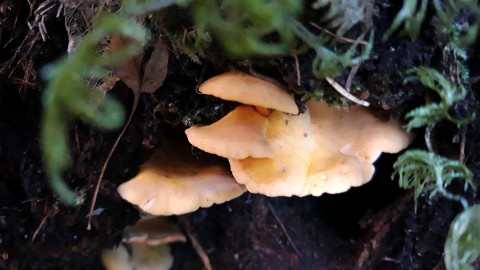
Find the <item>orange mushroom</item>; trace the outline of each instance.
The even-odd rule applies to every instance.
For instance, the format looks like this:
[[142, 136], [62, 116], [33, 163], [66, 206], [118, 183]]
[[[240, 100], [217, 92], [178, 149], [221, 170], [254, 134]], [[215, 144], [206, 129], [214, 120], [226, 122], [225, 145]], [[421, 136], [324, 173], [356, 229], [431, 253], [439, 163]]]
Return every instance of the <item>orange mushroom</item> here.
[[136, 243], [137, 244], [158, 245], [167, 244], [175, 242], [186, 242], [186, 237], [180, 230], [179, 226], [173, 222], [165, 217], [149, 217], [144, 217], [138, 221], [135, 225], [126, 227], [124, 233], [123, 243], [132, 244]]
[[411, 137], [399, 124], [392, 120], [388, 121], [383, 121], [373, 116], [367, 109], [358, 106], [351, 109], [337, 109], [330, 107], [325, 102], [309, 102], [307, 106], [310, 112], [312, 121], [311, 125], [315, 140], [315, 148], [319, 150], [314, 152], [307, 177], [306, 190], [317, 196], [323, 193], [338, 193], [346, 191], [351, 187], [359, 186], [369, 181], [373, 176], [375, 168], [372, 164], [382, 152], [391, 153], [396, 153], [407, 147], [411, 141]]
[[173, 141], [166, 141], [160, 147], [141, 169], [140, 173], [135, 177], [119, 186], [118, 191], [123, 198], [131, 203], [136, 205], [146, 212], [155, 215], [179, 215], [194, 211], [201, 207], [209, 207], [215, 203], [222, 203], [237, 197], [245, 192], [245, 188], [237, 183], [226, 168], [217, 163], [197, 160], [192, 156], [189, 148]]
[[245, 104], [259, 106], [258, 112], [264, 115], [266, 114], [265, 108], [273, 109], [279, 111], [292, 114], [298, 114], [299, 110], [293, 97], [286, 92], [286, 91], [275, 84], [259, 78], [240, 72], [231, 71], [214, 77], [206, 81], [199, 87], [199, 91], [203, 94], [211, 95], [225, 100], [234, 101]]
[[[337, 193], [346, 191], [351, 187], [362, 185], [371, 179], [375, 170], [372, 164], [382, 152], [394, 153], [403, 149], [410, 143], [410, 136], [404, 131], [400, 125], [392, 121], [385, 122], [376, 118], [364, 108], [357, 107], [350, 110], [341, 110], [330, 107], [325, 102], [308, 102], [305, 115], [309, 115], [308, 121], [300, 120], [300, 116], [291, 116], [290, 126], [284, 124], [283, 129], [271, 128], [282, 124], [272, 117], [267, 132], [267, 140], [274, 150], [276, 155], [272, 158], [258, 159], [254, 158], [240, 159], [229, 159], [232, 172], [238, 182], [245, 185], [250, 192], [259, 193], [271, 196], [298, 196], [313, 195], [318, 196], [324, 193]], [[283, 174], [279, 173], [278, 164], [282, 164], [284, 169]], [[306, 138], [302, 140], [299, 135], [303, 132]], [[271, 138], [281, 141], [274, 144]], [[295, 140], [290, 136], [296, 132]]]
[[308, 102], [306, 113], [295, 115], [298, 111], [292, 97], [273, 84], [252, 76], [237, 72], [228, 72], [208, 80], [200, 86], [200, 92], [214, 95], [218, 97], [260, 107], [274, 109], [270, 114], [242, 105], [216, 123], [205, 127], [193, 127], [185, 131], [191, 144], [205, 151], [228, 158], [233, 175], [239, 183], [245, 185], [248, 191], [273, 196], [301, 196], [343, 192], [352, 187], [362, 185], [371, 179], [375, 170], [373, 163], [382, 152], [395, 153], [405, 148], [410, 142], [411, 138], [400, 125], [392, 121], [380, 121], [364, 108], [356, 107], [350, 110], [331, 108], [325, 102], [314, 101]]
[[236, 108], [220, 120], [209, 126], [195, 126], [188, 129], [185, 132], [190, 143], [204, 151], [224, 157], [235, 159], [242, 159], [250, 156], [258, 158], [273, 156], [273, 151], [267, 142], [265, 136], [269, 120], [255, 111], [254, 107], [242, 105]]
[[125, 230], [125, 236], [122, 242], [118, 247], [111, 249], [103, 250], [101, 255], [103, 264], [107, 270], [115, 270], [148, 269], [170, 269], [173, 263], [173, 257], [170, 253], [170, 249], [168, 244], [176, 242], [186, 242], [186, 237], [180, 231], [178, 226], [165, 218], [153, 217], [144, 217], [138, 221], [134, 226], [128, 226]]
[[243, 159], [229, 159], [231, 170], [237, 182], [245, 185], [248, 191], [255, 193], [259, 193], [271, 196], [301, 194], [302, 190], [302, 185], [298, 185], [306, 175], [308, 170], [313, 149], [313, 142], [311, 134], [310, 121], [310, 115], [306, 113], [296, 116], [277, 111], [273, 111], [269, 117], [269, 125], [266, 136], [267, 141], [274, 151], [274, 156], [270, 158], [255, 158], [251, 157]]

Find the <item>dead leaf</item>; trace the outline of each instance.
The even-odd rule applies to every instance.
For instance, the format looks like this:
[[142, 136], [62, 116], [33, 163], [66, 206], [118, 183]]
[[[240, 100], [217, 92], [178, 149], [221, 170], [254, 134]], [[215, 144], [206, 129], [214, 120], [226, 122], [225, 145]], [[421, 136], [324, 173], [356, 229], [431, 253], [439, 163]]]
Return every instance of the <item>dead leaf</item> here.
[[113, 75], [108, 78], [106, 78], [104, 82], [96, 87], [97, 91], [101, 92], [101, 93], [105, 94], [112, 89], [118, 80], [120, 80], [117, 76]]
[[167, 70], [169, 54], [168, 53], [168, 49], [164, 43], [161, 39], [159, 39], [146, 65], [140, 90], [140, 93], [152, 93], [162, 85], [166, 77], [168, 69]]
[[[127, 58], [119, 63], [113, 65], [113, 73], [121, 80], [130, 88], [135, 92], [138, 92], [140, 88], [140, 73], [143, 51], [138, 54]], [[119, 50], [124, 47], [129, 46], [130, 40], [124, 37], [120, 36], [113, 36], [110, 43], [110, 50], [113, 51]]]

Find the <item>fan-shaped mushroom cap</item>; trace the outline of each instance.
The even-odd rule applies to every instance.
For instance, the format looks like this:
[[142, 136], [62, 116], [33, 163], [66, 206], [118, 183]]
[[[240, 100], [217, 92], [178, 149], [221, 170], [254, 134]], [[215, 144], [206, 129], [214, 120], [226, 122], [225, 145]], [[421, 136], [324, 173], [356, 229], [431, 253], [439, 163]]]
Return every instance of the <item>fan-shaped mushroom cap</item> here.
[[165, 270], [170, 269], [173, 264], [173, 257], [170, 253], [170, 249], [168, 245], [151, 246], [143, 244], [132, 244], [130, 248], [131, 250], [131, 254], [124, 245], [120, 245], [116, 248], [111, 250], [104, 250], [102, 253], [102, 260], [104, 267], [108, 270], [133, 270], [131, 269], [144, 270], [152, 269], [161, 270]]
[[[102, 260], [104, 265], [107, 270], [156, 269], [170, 269], [173, 263], [173, 257], [167, 244], [175, 242], [185, 242], [186, 238], [180, 230], [178, 226], [164, 217], [150, 217], [141, 218], [135, 225], [126, 227], [124, 239], [122, 244], [115, 248], [102, 251]], [[131, 252], [127, 251], [127, 246]]]
[[178, 215], [194, 211], [201, 207], [209, 207], [215, 203], [222, 203], [237, 197], [244, 193], [245, 188], [237, 183], [225, 167], [215, 163], [196, 160], [191, 154], [190, 149], [175, 142], [164, 142], [160, 147], [141, 169], [140, 173], [132, 179], [118, 187], [118, 191], [125, 200], [140, 207], [143, 211], [155, 215]]
[[273, 83], [261, 79], [241, 72], [226, 72], [226, 73], [213, 77], [204, 82], [199, 88], [199, 91], [204, 94], [211, 95], [225, 100], [234, 101], [245, 104], [264, 107], [292, 114], [296, 114], [300, 113], [293, 97], [287, 93], [281, 88]]
[[123, 243], [131, 244], [136, 243], [136, 244], [159, 245], [167, 244], [175, 242], [186, 242], [186, 237], [180, 230], [177, 224], [174, 223], [165, 217], [150, 217], [141, 218], [135, 225], [125, 227]]
[[411, 140], [410, 136], [396, 121], [383, 121], [375, 117], [366, 109], [362, 107], [355, 107], [349, 110], [345, 109], [341, 110], [330, 107], [324, 102], [309, 102], [307, 106], [311, 115], [311, 125], [314, 136], [315, 148], [307, 177], [307, 184], [306, 189], [314, 195], [318, 196], [324, 193], [338, 193], [346, 191], [351, 187], [359, 186], [369, 181], [373, 176], [375, 169], [372, 164], [382, 152], [395, 153], [407, 147]]
[[256, 112], [255, 108], [251, 106], [240, 105], [220, 120], [208, 126], [195, 126], [190, 128], [185, 131], [189, 141], [192, 145], [201, 149], [206, 152], [215, 154], [223, 157], [235, 159], [242, 159], [250, 156], [255, 158], [272, 157], [273, 151], [266, 141], [265, 135], [268, 125], [268, 119]]
[[269, 125], [266, 136], [268, 142], [274, 152], [274, 158], [261, 158], [229, 159], [232, 172], [236, 180], [240, 183], [245, 185], [250, 192], [264, 194], [268, 196], [289, 196], [293, 194], [298, 195], [302, 193], [302, 185], [309, 167], [313, 143], [310, 128], [310, 116], [308, 112], [297, 116], [290, 115], [282, 112], [274, 111], [269, 115]]
[[400, 125], [392, 121], [385, 122], [376, 118], [365, 109], [359, 107], [349, 110], [340, 110], [329, 107], [323, 102], [310, 102], [307, 106], [308, 110], [304, 114], [296, 116], [289, 115], [279, 112], [273, 112], [269, 117], [269, 125], [266, 135], [267, 141], [274, 151], [274, 156], [270, 158], [229, 159], [232, 172], [238, 182], [245, 185], [250, 192], [259, 193], [269, 196], [303, 196], [312, 194], [318, 196], [324, 193], [337, 193], [347, 191], [350, 187], [362, 185], [372, 178], [375, 169], [372, 164], [382, 152], [394, 153], [403, 149], [410, 143], [410, 135], [404, 131]]

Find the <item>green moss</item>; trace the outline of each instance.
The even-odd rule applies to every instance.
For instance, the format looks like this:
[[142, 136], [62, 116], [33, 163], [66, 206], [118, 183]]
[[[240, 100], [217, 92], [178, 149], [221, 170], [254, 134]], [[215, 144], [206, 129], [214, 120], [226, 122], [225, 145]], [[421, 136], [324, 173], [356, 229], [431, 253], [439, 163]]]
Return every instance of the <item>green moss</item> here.
[[[321, 19], [327, 27], [335, 28], [337, 35], [333, 37], [329, 34], [323, 33], [317, 35], [312, 32], [296, 18], [303, 8], [303, 2], [295, 0], [281, 0], [275, 1], [255, 0], [251, 1], [235, 0], [199, 0], [190, 2], [189, 8], [193, 17], [193, 25], [182, 29], [166, 30], [167, 35], [178, 52], [186, 54], [196, 62], [200, 62], [200, 57], [206, 57], [205, 49], [213, 42], [219, 43], [229, 55], [235, 58], [266, 56], [298, 55], [300, 51], [305, 52], [308, 48], [314, 50], [316, 54], [312, 64], [312, 70], [317, 79], [340, 76], [346, 68], [356, 65], [368, 58], [373, 45], [374, 32], [371, 32], [367, 43], [363, 39], [361, 34], [346, 51], [338, 52], [330, 48], [329, 44], [333, 43], [354, 26], [363, 21], [369, 21], [371, 26], [371, 6], [369, 1], [318, 1], [313, 6], [326, 9], [326, 15]], [[297, 44], [299, 40], [304, 44]]]
[[[446, 36], [447, 39], [454, 42], [460, 47], [466, 47], [474, 42], [478, 31], [478, 22], [480, 18], [480, 8], [475, 0], [449, 0], [445, 1], [437, 0], [431, 0], [434, 7], [435, 15], [435, 20], [434, 24], [437, 29], [437, 34]], [[391, 26], [383, 36], [384, 41], [390, 37], [403, 23], [403, 31], [409, 35], [411, 39], [415, 39], [420, 31], [422, 25], [425, 19], [429, 0], [404, 0], [401, 8], [395, 17]], [[475, 22], [471, 25], [460, 22], [465, 20], [469, 17], [473, 17]], [[462, 12], [465, 13], [463, 20], [458, 21], [457, 19]]]
[[453, 221], [450, 227], [450, 230], [445, 244], [444, 261], [447, 270], [470, 270], [479, 269], [474, 267], [475, 263], [477, 263], [480, 256], [480, 205], [476, 205], [467, 209], [458, 215]]
[[419, 195], [424, 192], [429, 193], [430, 198], [439, 193], [447, 198], [461, 202], [466, 208], [468, 204], [463, 197], [452, 194], [445, 189], [456, 179], [458, 180], [463, 179], [465, 191], [469, 187], [474, 188], [473, 175], [467, 167], [459, 161], [447, 159], [430, 152], [419, 150], [409, 150], [400, 156], [394, 164], [394, 173], [391, 177], [399, 176], [399, 186], [405, 189], [414, 189], [415, 206], [417, 202]]
[[[234, 56], [273, 55], [281, 55], [287, 53], [291, 47], [295, 37], [291, 29], [291, 25], [297, 15], [301, 10], [303, 5], [302, 1], [294, 0], [281, 0], [275, 1], [253, 0], [249, 1], [235, 0], [224, 1], [208, 0], [196, 0], [191, 3], [191, 8], [194, 20], [199, 31], [204, 32], [211, 31], [219, 43], [223, 46], [226, 51]], [[278, 37], [278, 41], [265, 41], [265, 39], [274, 34]], [[201, 34], [200, 38], [207, 34]]]

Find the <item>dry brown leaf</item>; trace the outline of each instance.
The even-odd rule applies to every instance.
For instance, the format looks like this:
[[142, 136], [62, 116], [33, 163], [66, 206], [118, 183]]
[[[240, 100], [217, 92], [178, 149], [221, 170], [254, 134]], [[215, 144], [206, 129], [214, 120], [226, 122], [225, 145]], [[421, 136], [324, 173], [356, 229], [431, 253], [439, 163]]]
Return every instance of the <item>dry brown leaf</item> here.
[[161, 39], [159, 39], [145, 67], [143, 78], [140, 89], [140, 93], [152, 93], [162, 85], [166, 77], [168, 69], [167, 70], [169, 56], [168, 49], [164, 43]]
[[[129, 57], [123, 61], [113, 65], [114, 74], [119, 78], [130, 88], [135, 92], [138, 92], [140, 88], [140, 72], [143, 52], [142, 50], [139, 54]], [[128, 46], [131, 41], [125, 37], [119, 36], [113, 36], [110, 43], [110, 50], [113, 51], [119, 50]]]

